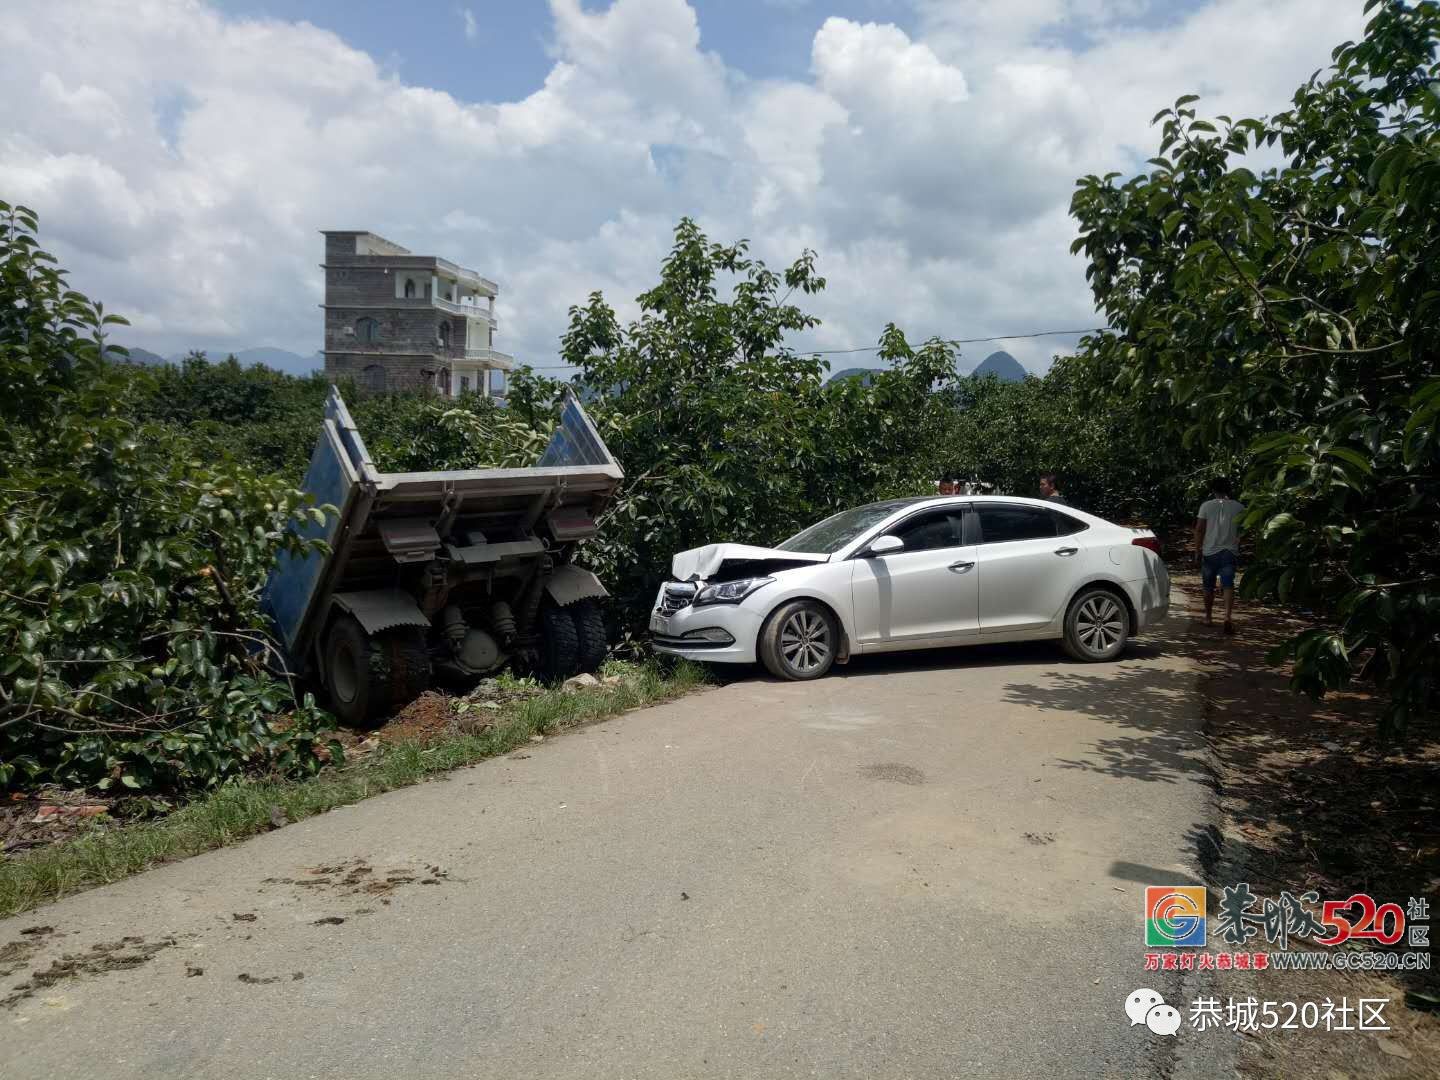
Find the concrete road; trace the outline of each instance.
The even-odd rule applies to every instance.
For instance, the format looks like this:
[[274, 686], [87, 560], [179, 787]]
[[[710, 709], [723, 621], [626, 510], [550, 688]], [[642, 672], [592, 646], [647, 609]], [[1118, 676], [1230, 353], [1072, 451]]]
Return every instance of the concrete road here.
[[1196, 835], [1210, 819], [1195, 672], [1175, 639], [1185, 621], [1173, 616], [1169, 628], [1112, 665], [1076, 665], [1047, 643], [863, 660], [817, 684], [782, 684], [754, 677], [561, 736], [433, 783], [384, 796], [1, 923], [0, 943], [34, 942], [34, 955], [0, 984], [0, 995], [67, 953], [87, 969], [0, 1009], [0, 1076], [20, 1078], [578, 1077], [1131, 1077], [1172, 1073], [1175, 1042], [1125, 1024], [1121, 1002], [1138, 985], [1179, 994], [1171, 976], [1143, 975], [1142, 886], [1198, 880]]

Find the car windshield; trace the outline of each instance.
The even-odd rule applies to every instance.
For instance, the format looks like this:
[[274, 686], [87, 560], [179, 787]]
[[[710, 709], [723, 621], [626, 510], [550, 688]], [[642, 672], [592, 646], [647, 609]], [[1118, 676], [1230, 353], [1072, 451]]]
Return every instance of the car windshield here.
[[874, 503], [841, 512], [803, 530], [778, 545], [778, 550], [833, 554], [895, 512], [919, 500], [915, 499], [901, 499]]

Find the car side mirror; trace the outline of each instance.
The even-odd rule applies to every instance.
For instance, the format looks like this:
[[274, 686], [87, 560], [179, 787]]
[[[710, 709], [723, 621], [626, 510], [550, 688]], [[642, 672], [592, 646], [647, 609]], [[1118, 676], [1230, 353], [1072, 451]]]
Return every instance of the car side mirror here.
[[904, 550], [904, 542], [897, 536], [886, 534], [876, 538], [869, 546], [867, 550], [867, 556], [880, 556], [899, 552]]

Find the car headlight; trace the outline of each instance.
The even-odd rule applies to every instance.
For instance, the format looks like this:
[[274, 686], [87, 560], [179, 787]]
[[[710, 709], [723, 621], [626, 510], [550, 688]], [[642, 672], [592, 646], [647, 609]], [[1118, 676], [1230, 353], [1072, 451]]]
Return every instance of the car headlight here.
[[754, 592], [773, 581], [773, 577], [754, 577], [733, 580], [706, 586], [699, 591], [692, 603], [696, 606], [726, 603], [738, 604]]

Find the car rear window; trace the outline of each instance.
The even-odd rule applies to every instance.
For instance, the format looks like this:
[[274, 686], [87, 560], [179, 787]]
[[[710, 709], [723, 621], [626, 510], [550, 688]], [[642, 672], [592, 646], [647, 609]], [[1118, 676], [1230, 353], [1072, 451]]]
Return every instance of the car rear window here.
[[981, 527], [981, 543], [996, 543], [1035, 539], [1057, 536], [1057, 515], [1045, 509], [1018, 505], [980, 505], [976, 507]]

